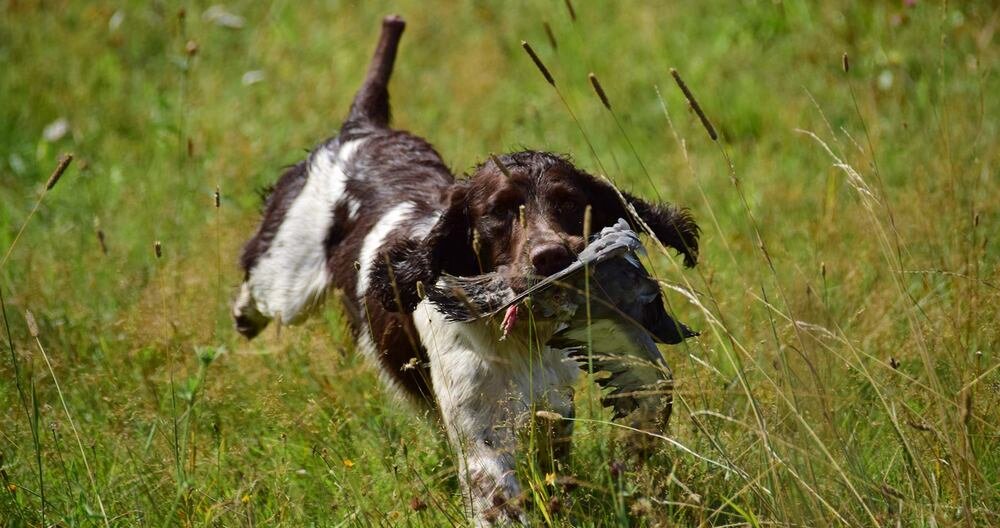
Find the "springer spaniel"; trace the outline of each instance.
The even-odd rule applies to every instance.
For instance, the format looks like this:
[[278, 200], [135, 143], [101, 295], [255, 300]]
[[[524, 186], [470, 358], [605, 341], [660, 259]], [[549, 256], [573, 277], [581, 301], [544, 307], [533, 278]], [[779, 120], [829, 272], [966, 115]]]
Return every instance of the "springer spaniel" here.
[[[391, 15], [383, 20], [381, 36], [365, 79], [337, 136], [318, 146], [306, 159], [284, 172], [267, 199], [262, 222], [240, 257], [245, 278], [233, 308], [237, 330], [252, 339], [274, 318], [285, 324], [300, 322], [321, 303], [329, 289], [340, 290], [360, 350], [377, 366], [385, 383], [412, 400], [436, 408], [458, 459], [460, 482], [477, 525], [526, 521], [518, 502], [522, 492], [514, 474], [519, 428], [528, 424], [538, 409], [573, 417], [573, 386], [581, 371], [559, 350], [544, 346], [556, 325], [541, 319], [517, 327], [503, 340], [495, 321], [451, 322], [424, 298], [423, 285], [432, 284], [442, 273], [466, 277], [492, 271], [503, 275], [517, 292], [529, 286], [531, 277], [546, 276], [563, 269], [585, 247], [584, 214], [589, 204], [593, 232], [626, 218], [636, 231], [647, 226], [661, 243], [680, 252], [689, 267], [697, 260], [699, 228], [686, 210], [665, 204], [653, 204], [624, 193], [573, 166], [566, 158], [546, 152], [525, 151], [489, 158], [466, 179], [457, 180], [428, 141], [389, 127], [390, 112], [387, 87], [405, 21]], [[568, 439], [573, 421], [562, 420], [552, 435]]]

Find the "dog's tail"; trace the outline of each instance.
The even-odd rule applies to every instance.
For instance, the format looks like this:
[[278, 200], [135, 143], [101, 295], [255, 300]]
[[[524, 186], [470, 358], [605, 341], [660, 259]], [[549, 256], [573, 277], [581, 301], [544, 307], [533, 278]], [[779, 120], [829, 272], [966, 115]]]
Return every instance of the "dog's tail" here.
[[369, 65], [366, 77], [352, 104], [348, 118], [349, 123], [363, 123], [378, 127], [387, 127], [390, 120], [390, 112], [388, 84], [392, 71], [400, 39], [405, 27], [405, 22], [400, 16], [390, 15], [383, 18], [381, 33], [375, 52]]

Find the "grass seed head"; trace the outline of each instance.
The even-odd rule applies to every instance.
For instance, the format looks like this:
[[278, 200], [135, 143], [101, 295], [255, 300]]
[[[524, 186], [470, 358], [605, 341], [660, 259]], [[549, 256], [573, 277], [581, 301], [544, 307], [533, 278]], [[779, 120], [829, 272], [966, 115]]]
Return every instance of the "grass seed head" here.
[[570, 16], [572, 22], [576, 23], [576, 13], [571, 0], [564, 0], [567, 9]]
[[108, 256], [108, 250], [105, 233], [102, 229], [98, 228], [97, 231], [97, 236], [101, 251], [103, 255]]
[[46, 192], [51, 190], [57, 183], [71, 163], [73, 159], [73, 155], [70, 152], [62, 155], [57, 166], [47, 181], [45, 188]]
[[473, 233], [472, 246], [474, 252], [477, 256], [477, 258], [480, 253], [481, 247], [481, 236], [478, 230], [473, 229]]
[[845, 73], [849, 73], [850, 67], [849, 57], [847, 53], [845, 51], [842, 56], [842, 68]]
[[536, 417], [544, 419], [550, 421], [561, 421], [563, 418], [563, 416], [557, 413], [550, 411], [540, 410], [535, 413]]
[[214, 200], [214, 206], [215, 208], [219, 208], [221, 203], [221, 195], [220, 188], [218, 185], [215, 190], [213, 198]]
[[426, 290], [423, 281], [418, 280], [415, 285], [418, 298], [422, 299], [426, 299]]
[[39, 336], [39, 332], [38, 328], [37, 323], [33, 314], [30, 310], [25, 310], [25, 320], [31, 337], [36, 338]]
[[550, 85], [555, 86], [555, 82], [554, 79], [544, 64], [527, 41], [522, 41], [522, 46], [546, 80]]
[[497, 158], [495, 154], [491, 153], [490, 156], [491, 161], [494, 163], [505, 177], [510, 178], [511, 175], [504, 164]]
[[154, 242], [154, 253], [157, 259], [163, 258], [162, 257], [162, 246], [161, 242], [158, 240]]
[[598, 96], [606, 109], [610, 110], [612, 109], [608, 98], [603, 88], [595, 74], [592, 71], [588, 76], [588, 77], [593, 88], [595, 92]]
[[971, 389], [968, 388], [962, 391], [962, 398], [960, 412], [960, 421], [967, 429], [973, 414], [973, 394]]
[[543, 27], [550, 44], [553, 50], [558, 50], [558, 45], [556, 39], [550, 25], [547, 21], [543, 21]]
[[679, 87], [692, 108], [698, 116], [709, 135], [712, 141], [717, 141], [718, 137], [714, 127], [698, 103], [693, 94], [685, 83], [676, 69], [671, 68], [670, 72]]

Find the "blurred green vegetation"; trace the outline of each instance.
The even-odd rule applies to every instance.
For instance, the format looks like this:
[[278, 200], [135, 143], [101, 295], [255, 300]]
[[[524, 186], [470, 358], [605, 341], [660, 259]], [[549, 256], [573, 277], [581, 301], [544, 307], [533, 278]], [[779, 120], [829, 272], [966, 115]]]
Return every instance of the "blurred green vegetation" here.
[[[982, 526], [1000, 524], [1000, 379], [997, 320], [1000, 316], [997, 38], [1000, 11], [994, 2], [705, 1], [687, 2], [576, 1], [574, 22], [563, 2], [340, 1], [304, 2], [91, 2], [4, 0], [0, 7], [0, 248], [5, 254], [42, 194], [46, 179], [64, 151], [77, 156], [66, 175], [44, 198], [0, 272], [12, 351], [4, 329], [0, 378], [0, 526], [123, 526], [464, 525], [453, 461], [433, 416], [418, 417], [388, 394], [356, 355], [335, 302], [311, 322], [244, 343], [231, 328], [226, 307], [240, 279], [235, 257], [257, 220], [257, 191], [338, 127], [370, 56], [381, 15], [399, 12], [408, 22], [392, 85], [395, 125], [427, 137], [459, 174], [491, 153], [527, 147], [572, 154], [581, 168], [610, 177], [626, 190], [692, 207], [704, 230], [701, 265], [683, 272], [671, 257], [654, 253], [651, 263], [668, 283], [671, 308], [704, 332], [697, 341], [663, 351], [676, 372], [678, 396], [670, 436], [677, 444], [655, 439], [653, 453], [639, 460], [597, 407], [593, 387], [580, 385], [580, 414], [572, 462], [552, 485], [530, 467], [523, 471], [538, 525], [827, 525]], [[678, 68], [722, 136], [712, 143], [668, 74]], [[522, 38], [539, 51], [582, 129], [520, 48]], [[599, 76], [626, 137], [590, 89], [587, 73]], [[23, 314], [29, 308], [38, 320], [40, 340], [31, 339]], [[53, 381], [59, 380], [72, 425]]]

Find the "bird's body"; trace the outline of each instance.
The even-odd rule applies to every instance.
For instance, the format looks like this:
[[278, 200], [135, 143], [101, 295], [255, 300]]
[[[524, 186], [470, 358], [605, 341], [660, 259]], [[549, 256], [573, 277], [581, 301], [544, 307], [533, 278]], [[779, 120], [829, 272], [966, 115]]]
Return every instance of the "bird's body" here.
[[596, 234], [571, 265], [517, 294], [499, 273], [491, 273], [470, 277], [442, 276], [427, 293], [429, 299], [453, 321], [469, 321], [503, 314], [501, 326], [505, 335], [519, 321], [518, 313], [525, 304], [535, 317], [557, 321], [557, 329], [546, 345], [567, 351], [582, 369], [595, 373], [605, 373], [597, 381], [607, 392], [602, 400], [605, 406], [613, 407], [616, 419], [634, 415], [632, 426], [648, 426], [650, 421], [665, 425], [670, 416], [672, 380], [671, 373], [655, 343], [675, 344], [697, 334], [672, 318], [665, 310], [659, 284], [651, 277], [637, 257], [644, 251], [637, 234], [623, 221]]

